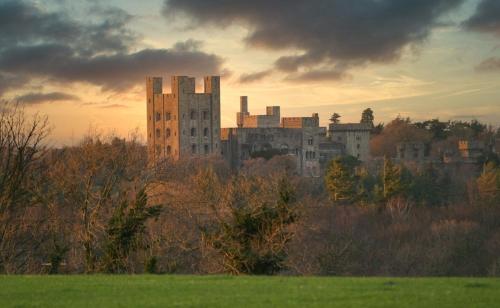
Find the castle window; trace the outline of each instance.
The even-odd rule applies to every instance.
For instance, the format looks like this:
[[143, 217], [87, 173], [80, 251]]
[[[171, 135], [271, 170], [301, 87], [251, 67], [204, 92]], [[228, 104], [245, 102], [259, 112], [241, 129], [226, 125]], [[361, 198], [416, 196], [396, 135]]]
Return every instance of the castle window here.
[[197, 117], [196, 112], [197, 111], [192, 110], [190, 114], [190, 119], [192, 120], [196, 120]]
[[207, 110], [204, 110], [202, 114], [203, 120], [208, 120], [209, 118], [209, 114]]
[[160, 121], [161, 119], [161, 113], [160, 112], [156, 112], [156, 121]]
[[209, 147], [206, 143], [204, 146], [204, 153], [207, 154], [209, 153]]
[[166, 138], [170, 137], [171, 133], [170, 129], [168, 127], [166, 130], [166, 137], [165, 135]]
[[158, 139], [161, 135], [161, 133], [160, 129], [156, 129], [156, 136]]
[[357, 149], [360, 149], [360, 144], [357, 144]]
[[313, 145], [313, 138], [309, 138], [308, 141], [308, 145]]
[[191, 128], [191, 135], [192, 137], [196, 136], [196, 128]]
[[192, 154], [196, 154], [196, 146], [194, 143], [191, 147], [191, 150]]
[[356, 140], [359, 141], [361, 140], [361, 137], [360, 136], [356, 136]]
[[165, 121], [171, 120], [171, 113], [170, 112], [166, 112], [165, 115]]
[[209, 133], [209, 129], [208, 128], [204, 128], [204, 129], [203, 133], [204, 137], [208, 137]]
[[171, 147], [169, 144], [166, 149], [166, 154], [169, 155], [171, 154]]

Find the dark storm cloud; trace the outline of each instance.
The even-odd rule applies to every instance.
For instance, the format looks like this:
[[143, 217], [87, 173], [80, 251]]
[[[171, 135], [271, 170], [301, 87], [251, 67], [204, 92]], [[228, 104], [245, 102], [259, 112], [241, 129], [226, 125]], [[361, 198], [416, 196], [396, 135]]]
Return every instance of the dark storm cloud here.
[[[106, 89], [120, 90], [134, 85], [143, 83], [146, 75], [187, 74], [197, 76], [220, 73], [223, 60], [218, 56], [201, 51], [201, 42], [189, 40], [175, 44], [171, 49], [140, 49], [136, 51], [139, 37], [128, 29], [127, 25], [133, 17], [121, 9], [104, 7], [96, 4], [89, 9], [96, 22], [82, 23], [61, 12], [48, 12], [29, 1], [0, 1], [0, 82], [7, 75], [28, 80], [35, 77], [45, 78], [59, 82], [86, 82], [100, 86]], [[0, 85], [0, 96], [2, 89]]]
[[21, 96], [17, 96], [15, 100], [20, 103], [31, 105], [39, 104], [48, 102], [63, 101], [77, 101], [80, 99], [76, 96], [60, 92], [52, 92], [50, 93], [29, 93]]
[[475, 12], [468, 20], [463, 23], [463, 26], [467, 29], [471, 31], [490, 33], [500, 36], [500, 1], [496, 0], [482, 0], [477, 7]]
[[[390, 62], [398, 59], [405, 47], [421, 43], [438, 24], [438, 18], [447, 12], [459, 6], [464, 0], [309, 0], [256, 0], [252, 1], [242, 0], [165, 0], [163, 12], [166, 17], [184, 14], [197, 26], [208, 24], [222, 27], [235, 23], [243, 24], [249, 28], [249, 33], [245, 40], [249, 46], [278, 50], [297, 50], [303, 54], [280, 57], [274, 65], [277, 69], [290, 73], [306, 68], [310, 69], [315, 67], [325, 71], [324, 65], [340, 64], [345, 68], [372, 62]], [[335, 74], [320, 71], [315, 73], [304, 73], [304, 78], [316, 79], [329, 76], [335, 78]]]
[[132, 16], [119, 8], [111, 8], [93, 9], [92, 13], [104, 20], [95, 23], [83, 24], [72, 19], [62, 12], [45, 12], [32, 3], [21, 1], [8, 1], [0, 3], [0, 46], [10, 46], [20, 44], [24, 45], [29, 44], [63, 42], [76, 48], [82, 53], [89, 54], [100, 52], [126, 52], [136, 41], [136, 36], [124, 27], [131, 20]]
[[263, 79], [271, 74], [273, 72], [270, 70], [265, 70], [259, 72], [243, 74], [240, 76], [239, 81], [241, 83], [249, 83], [257, 81]]
[[219, 72], [222, 61], [219, 57], [199, 51], [185, 51], [174, 48], [170, 49], [145, 49], [135, 53], [104, 55], [89, 57], [80, 56], [70, 47], [63, 45], [38, 45], [36, 46], [20, 46], [4, 50], [0, 54], [0, 71], [25, 74], [33, 76], [49, 77], [58, 81], [83, 81], [102, 86], [107, 89], [119, 90], [144, 81], [146, 75], [185, 74], [199, 76], [205, 74], [215, 74]]

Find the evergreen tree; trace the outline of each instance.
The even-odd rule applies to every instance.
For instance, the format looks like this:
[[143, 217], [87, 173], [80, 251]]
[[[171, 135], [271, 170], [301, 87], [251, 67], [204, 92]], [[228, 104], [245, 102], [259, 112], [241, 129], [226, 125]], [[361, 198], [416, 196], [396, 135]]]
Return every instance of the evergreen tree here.
[[330, 121], [332, 124], [336, 124], [340, 123], [340, 121], [341, 115], [337, 113], [335, 113], [331, 116]]
[[412, 199], [418, 203], [427, 206], [445, 205], [450, 187], [450, 180], [448, 176], [439, 172], [434, 166], [428, 165], [414, 176], [411, 181], [410, 194]]
[[387, 200], [396, 196], [407, 195], [411, 179], [411, 174], [403, 166], [394, 164], [391, 159], [386, 157], [384, 160], [383, 174], [382, 178], [383, 186], [383, 197]]
[[481, 175], [477, 180], [477, 186], [480, 198], [483, 203], [489, 205], [500, 205], [500, 168], [492, 162], [489, 162], [484, 165], [483, 171]]
[[[238, 179], [229, 191], [229, 217], [219, 219], [213, 226], [202, 229], [206, 243], [222, 254], [225, 270], [232, 274], [250, 274], [269, 275], [274, 274], [283, 269], [287, 254], [285, 249], [293, 234], [289, 231], [288, 226], [294, 223], [298, 216], [294, 206], [295, 198], [295, 193], [289, 182], [284, 178], [279, 181], [276, 193], [277, 200], [273, 202], [262, 198], [262, 188], [255, 180]], [[251, 186], [251, 196], [245, 195], [248, 191]]]
[[366, 108], [362, 113], [362, 114], [361, 118], [360, 123], [366, 123], [371, 125], [371, 127], [374, 127], [373, 120], [374, 122], [374, 116], [373, 112], [371, 108]]
[[140, 236], [144, 233], [146, 228], [145, 224], [148, 219], [160, 216], [161, 206], [147, 206], [147, 195], [144, 190], [141, 190], [136, 197], [135, 203], [131, 206], [125, 201], [116, 209], [106, 228], [107, 242], [103, 263], [104, 271], [112, 273], [121, 273], [125, 272], [127, 268], [126, 262], [130, 253], [135, 251], [139, 246]]
[[333, 201], [339, 201], [352, 202], [356, 200], [358, 196], [358, 189], [360, 182], [360, 178], [356, 173], [356, 168], [361, 163], [358, 159], [352, 156], [344, 156], [331, 161], [328, 167], [325, 178], [326, 187]]

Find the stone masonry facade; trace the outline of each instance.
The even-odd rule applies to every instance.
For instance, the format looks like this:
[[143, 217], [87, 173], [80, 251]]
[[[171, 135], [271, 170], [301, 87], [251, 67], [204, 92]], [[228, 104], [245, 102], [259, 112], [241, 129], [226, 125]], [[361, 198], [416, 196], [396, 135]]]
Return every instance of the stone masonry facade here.
[[162, 77], [146, 77], [147, 99], [147, 125], [148, 155], [151, 163], [167, 159], [177, 160], [190, 157], [221, 156], [234, 168], [240, 168], [245, 160], [258, 157], [268, 158], [275, 155], [287, 155], [296, 159], [297, 171], [300, 175], [316, 177], [321, 175], [329, 161], [341, 155], [349, 154], [365, 161], [369, 158], [369, 141], [370, 129], [363, 124], [356, 123], [325, 127], [319, 126], [319, 116], [316, 112], [309, 117], [281, 117], [279, 106], [268, 106], [264, 115], [251, 115], [248, 110], [248, 98], [244, 96], [240, 97], [240, 110], [236, 116], [237, 128], [220, 128], [220, 78], [216, 76], [204, 77], [204, 93], [195, 93], [195, 78], [184, 76], [173, 76], [171, 80], [171, 93], [163, 93]]
[[220, 78], [216, 76], [204, 77], [204, 93], [195, 93], [195, 78], [183, 76], [173, 76], [171, 80], [171, 93], [163, 93], [161, 77], [150, 77], [146, 78], [147, 100], [147, 126], [148, 154], [150, 161], [156, 161], [164, 159], [172, 159], [176, 160], [194, 156], [200, 156], [215, 155], [220, 153]]

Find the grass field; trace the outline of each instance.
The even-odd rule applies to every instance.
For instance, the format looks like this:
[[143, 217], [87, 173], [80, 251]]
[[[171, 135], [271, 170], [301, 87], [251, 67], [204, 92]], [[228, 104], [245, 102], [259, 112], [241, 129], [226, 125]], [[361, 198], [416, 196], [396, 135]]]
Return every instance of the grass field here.
[[0, 276], [0, 307], [24, 307], [28, 306], [55, 307], [106, 307], [201, 306], [205, 307], [280, 306], [395, 307], [500, 307], [500, 279], [470, 278], [373, 278], [269, 277], [195, 276], [158, 276], [148, 275], [126, 276], [98, 276]]

